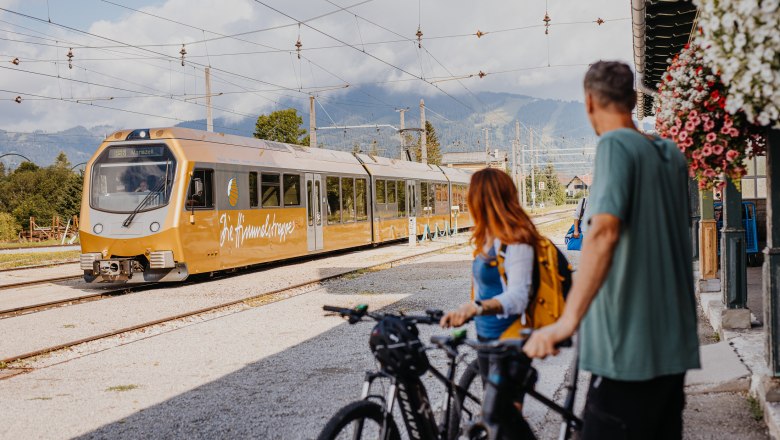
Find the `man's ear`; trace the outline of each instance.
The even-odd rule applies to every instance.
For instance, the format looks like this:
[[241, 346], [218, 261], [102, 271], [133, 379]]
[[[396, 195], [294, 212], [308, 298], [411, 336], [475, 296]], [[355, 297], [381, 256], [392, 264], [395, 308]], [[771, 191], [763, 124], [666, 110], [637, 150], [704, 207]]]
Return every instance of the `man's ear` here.
[[586, 91], [585, 96], [585, 105], [586, 113], [591, 115], [594, 111], [594, 106], [593, 97], [591, 93]]

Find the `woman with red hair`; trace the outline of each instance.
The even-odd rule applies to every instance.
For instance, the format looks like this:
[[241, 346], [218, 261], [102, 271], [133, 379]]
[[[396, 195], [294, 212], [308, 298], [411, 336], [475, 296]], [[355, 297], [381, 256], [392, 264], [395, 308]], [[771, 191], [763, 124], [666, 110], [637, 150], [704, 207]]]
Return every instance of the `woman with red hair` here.
[[[539, 236], [535, 226], [518, 202], [518, 192], [509, 175], [497, 169], [487, 168], [475, 173], [471, 179], [467, 200], [469, 211], [475, 224], [471, 240], [475, 247], [472, 269], [472, 301], [464, 303], [457, 310], [446, 313], [441, 322], [442, 327], [458, 327], [474, 318], [476, 323], [478, 337], [482, 340], [497, 340], [511, 325], [523, 315], [528, 304], [533, 275], [534, 249]], [[504, 277], [499, 270], [498, 257], [503, 257]]]

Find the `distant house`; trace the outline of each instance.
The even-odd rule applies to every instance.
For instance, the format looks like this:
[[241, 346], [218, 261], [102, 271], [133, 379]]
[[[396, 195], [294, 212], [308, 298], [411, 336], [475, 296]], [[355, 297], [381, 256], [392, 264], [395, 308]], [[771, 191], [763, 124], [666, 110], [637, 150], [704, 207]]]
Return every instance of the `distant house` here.
[[592, 174], [586, 174], [581, 176], [575, 176], [569, 180], [569, 181], [565, 186], [565, 190], [567, 197], [573, 197], [577, 193], [581, 191], [588, 191], [592, 182]]
[[493, 150], [486, 159], [486, 152], [457, 152], [443, 153], [442, 158], [442, 166], [464, 169], [471, 171], [476, 171], [488, 167], [501, 169], [505, 171], [509, 171], [508, 158], [507, 152], [498, 150]]

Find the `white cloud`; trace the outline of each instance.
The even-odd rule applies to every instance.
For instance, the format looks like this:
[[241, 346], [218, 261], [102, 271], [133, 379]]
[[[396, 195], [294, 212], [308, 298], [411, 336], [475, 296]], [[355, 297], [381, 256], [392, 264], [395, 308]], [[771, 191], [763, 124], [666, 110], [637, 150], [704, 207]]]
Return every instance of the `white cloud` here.
[[[123, 48], [98, 49], [74, 48], [74, 69], [68, 69], [65, 56], [71, 44], [114, 47], [118, 44], [0, 12], [1, 20], [42, 31], [56, 42], [26, 37], [7, 32], [34, 33], [2, 22], [0, 29], [1, 38], [48, 44], [60, 47], [0, 41], [0, 55], [9, 60], [16, 55], [23, 61], [17, 68], [51, 75], [55, 78], [0, 69], [0, 89], [65, 98], [116, 97], [110, 101], [91, 101], [95, 104], [186, 120], [205, 117], [204, 107], [163, 98], [139, 98], [137, 91], [163, 95], [204, 94], [202, 67], [189, 65], [182, 67], [177, 59], [181, 43], [203, 39], [203, 31], [170, 23], [150, 16], [120, 9], [107, 18], [92, 22], [86, 31], [129, 44], [172, 44], [143, 51]], [[630, 12], [624, 1], [610, 0], [579, 1], [563, 0], [549, 5], [553, 25], [546, 37], [542, 28], [465, 37], [423, 40], [425, 47], [455, 75], [543, 66], [550, 65], [585, 64], [600, 59], [631, 59], [630, 21], [560, 25], [556, 23], [628, 17]], [[215, 106], [252, 115], [275, 108], [274, 101], [301, 94], [291, 91], [252, 93], [244, 91], [276, 88], [263, 82], [291, 88], [341, 84], [338, 78], [288, 52], [226, 56], [220, 54], [269, 50], [258, 45], [228, 38], [201, 44], [186, 45], [186, 61], [213, 65], [213, 91], [227, 93], [214, 99]], [[421, 6], [421, 27], [425, 37], [470, 33], [541, 24], [545, 6], [540, 1], [495, 0], [485, 4], [467, 0], [425, 1]], [[316, 47], [339, 45], [337, 41], [302, 25], [283, 28], [239, 37], [256, 43], [292, 50], [300, 32], [304, 56], [352, 84], [411, 78], [399, 71], [350, 47], [314, 51]], [[14, 130], [61, 129], [76, 125], [90, 126], [104, 124], [123, 127], [173, 125], [177, 121], [64, 102], [27, 99], [20, 105], [4, 100], [0, 106], [1, 128]], [[294, 22], [252, 1], [246, 0], [167, 0], [159, 5], [143, 7], [143, 11], [223, 34], [231, 34]], [[465, 79], [461, 82], [474, 91], [500, 91], [571, 100], [581, 100], [581, 78], [587, 66], [555, 67]], [[409, 0], [377, 0], [354, 8], [352, 12], [413, 39], [418, 25], [418, 1]], [[411, 42], [365, 45], [365, 51], [414, 74], [427, 77], [450, 76], [437, 62]], [[343, 11], [308, 23], [315, 28], [350, 43], [396, 40], [401, 38]], [[268, 0], [269, 4], [300, 20], [337, 9], [323, 0], [299, 2]], [[414, 90], [427, 96], [441, 92], [419, 80], [382, 85], [391, 89]], [[465, 95], [465, 89], [455, 80], [437, 83], [450, 94]], [[125, 91], [72, 82], [67, 79], [110, 85]], [[67, 25], [78, 20], [63, 14], [57, 21]], [[12, 9], [19, 4], [11, 0], [0, 0], [0, 4]], [[241, 117], [217, 109], [215, 117]], [[73, 14], [97, 1], [80, 2]], [[169, 61], [150, 51], [172, 56]], [[344, 6], [357, 0], [337, 0]], [[1, 92], [3, 98], [14, 98], [11, 93]]]

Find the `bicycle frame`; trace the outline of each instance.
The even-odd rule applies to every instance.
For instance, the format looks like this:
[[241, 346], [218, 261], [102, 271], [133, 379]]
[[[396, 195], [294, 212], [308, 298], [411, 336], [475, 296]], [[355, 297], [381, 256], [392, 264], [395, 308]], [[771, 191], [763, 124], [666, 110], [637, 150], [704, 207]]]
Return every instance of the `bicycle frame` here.
[[[533, 436], [525, 421], [519, 408], [515, 407], [514, 403], [518, 390], [532, 397], [564, 418], [561, 429], [559, 438], [564, 440], [568, 439], [571, 427], [577, 430], [582, 428], [582, 420], [573, 413], [574, 393], [570, 392], [563, 407], [535, 390], [534, 386], [538, 378], [538, 371], [530, 365], [530, 360], [526, 360], [528, 365], [520, 365], [524, 359], [515, 358], [509, 353], [491, 355], [490, 368], [484, 394], [482, 420], [476, 423], [469, 429], [472, 437], [481, 431], [486, 432], [488, 440], [497, 440], [505, 437], [504, 430], [509, 429], [508, 420], [523, 420], [515, 426], [521, 431], [512, 433], [513, 437], [523, 434], [524, 429], [528, 429], [526, 436]], [[572, 379], [567, 387], [570, 391], [576, 389], [577, 371], [575, 367]], [[522, 376], [517, 378], [517, 371], [512, 374], [508, 372], [512, 368], [522, 368]], [[515, 361], [515, 365], [509, 364]]]
[[[448, 370], [446, 376], [434, 367], [430, 367], [428, 371], [447, 387], [447, 397], [442, 428], [437, 424], [426, 389], [419, 377], [402, 379], [383, 371], [370, 371], [366, 372], [360, 400], [377, 399], [384, 405], [386, 415], [391, 415], [397, 400], [410, 438], [414, 440], [448, 440], [448, 425], [452, 411], [459, 411], [457, 393], [462, 390], [454, 381], [457, 364], [457, 359], [451, 359], [448, 363]], [[385, 396], [371, 394], [371, 387], [376, 379], [389, 379], [390, 385]], [[467, 397], [479, 403], [478, 398], [464, 389]], [[356, 429], [355, 438], [358, 438], [363, 426], [358, 425]], [[383, 425], [383, 433], [387, 427]]]

